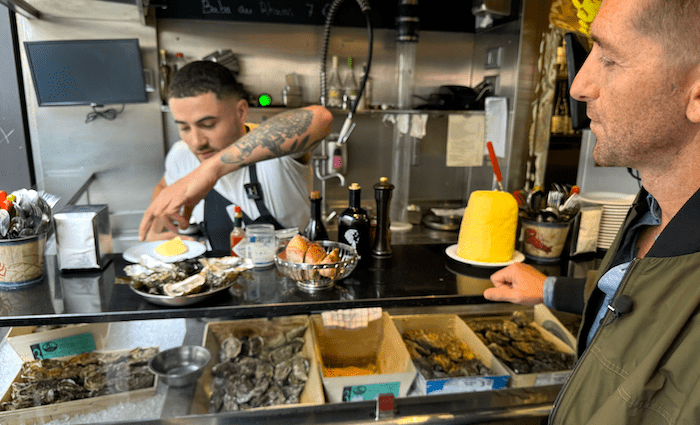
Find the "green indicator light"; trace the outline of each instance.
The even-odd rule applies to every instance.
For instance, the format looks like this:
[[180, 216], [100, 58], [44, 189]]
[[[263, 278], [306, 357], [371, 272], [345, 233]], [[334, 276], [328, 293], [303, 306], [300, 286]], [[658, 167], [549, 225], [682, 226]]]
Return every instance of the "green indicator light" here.
[[258, 99], [260, 107], [261, 106], [268, 106], [272, 103], [272, 99], [270, 95], [266, 94], [261, 94]]

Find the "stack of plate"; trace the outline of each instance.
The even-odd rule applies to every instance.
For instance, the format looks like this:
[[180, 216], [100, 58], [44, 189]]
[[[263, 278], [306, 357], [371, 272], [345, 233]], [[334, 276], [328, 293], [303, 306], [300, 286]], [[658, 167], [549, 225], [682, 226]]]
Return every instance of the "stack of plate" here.
[[597, 248], [607, 250], [611, 245], [624, 221], [632, 203], [635, 198], [636, 194], [629, 194], [609, 192], [590, 192], [581, 194], [582, 201], [586, 204], [602, 205], [603, 209], [601, 219], [597, 243]]

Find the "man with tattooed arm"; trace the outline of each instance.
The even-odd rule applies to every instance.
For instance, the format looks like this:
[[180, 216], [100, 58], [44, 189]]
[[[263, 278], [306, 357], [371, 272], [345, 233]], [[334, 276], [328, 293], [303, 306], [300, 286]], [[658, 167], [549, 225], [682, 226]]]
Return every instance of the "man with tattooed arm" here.
[[274, 224], [276, 228], [289, 227], [303, 227], [308, 220], [308, 184], [312, 178], [309, 163], [310, 152], [331, 130], [332, 114], [322, 106], [310, 106], [278, 114], [257, 126], [246, 124], [248, 105], [245, 92], [229, 69], [217, 63], [206, 61], [197, 61], [184, 66], [174, 75], [169, 87], [169, 106], [182, 139], [174, 145], [167, 154], [164, 176], [154, 189], [152, 203], [145, 212], [139, 231], [140, 240], [159, 240], [173, 238], [179, 229], [187, 229], [190, 222], [203, 223], [202, 228], [214, 251], [228, 250], [229, 236], [232, 224], [228, 210], [232, 211], [233, 206], [240, 206], [244, 214], [244, 223], [261, 222]]

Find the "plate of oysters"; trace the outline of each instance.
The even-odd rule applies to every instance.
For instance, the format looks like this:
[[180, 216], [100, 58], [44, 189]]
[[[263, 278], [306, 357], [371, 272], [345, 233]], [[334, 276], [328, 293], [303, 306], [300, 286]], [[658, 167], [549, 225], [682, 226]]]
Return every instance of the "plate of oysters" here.
[[230, 257], [190, 259], [172, 263], [167, 263], [147, 255], [143, 255], [138, 258], [138, 263], [129, 265], [124, 268], [130, 289], [151, 303], [166, 306], [184, 306], [194, 304], [210, 298], [232, 286], [240, 273], [253, 268], [253, 262], [250, 258]]

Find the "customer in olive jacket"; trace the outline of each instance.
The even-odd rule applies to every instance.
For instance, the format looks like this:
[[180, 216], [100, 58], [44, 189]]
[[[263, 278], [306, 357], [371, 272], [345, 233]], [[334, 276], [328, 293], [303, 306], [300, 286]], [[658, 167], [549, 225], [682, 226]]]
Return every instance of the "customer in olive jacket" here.
[[493, 274], [494, 287], [483, 292], [486, 299], [532, 305], [542, 302], [555, 309], [584, 313], [578, 340], [579, 360], [556, 401], [549, 420], [553, 424], [591, 425], [624, 424], [700, 424], [700, 205], [700, 16], [700, 0], [604, 0], [591, 28], [594, 47], [571, 87], [572, 96], [586, 103], [592, 131], [598, 139], [593, 154], [598, 164], [638, 169], [643, 186], [617, 238], [608, 251], [596, 275], [586, 282], [545, 276], [526, 264], [514, 264]]

